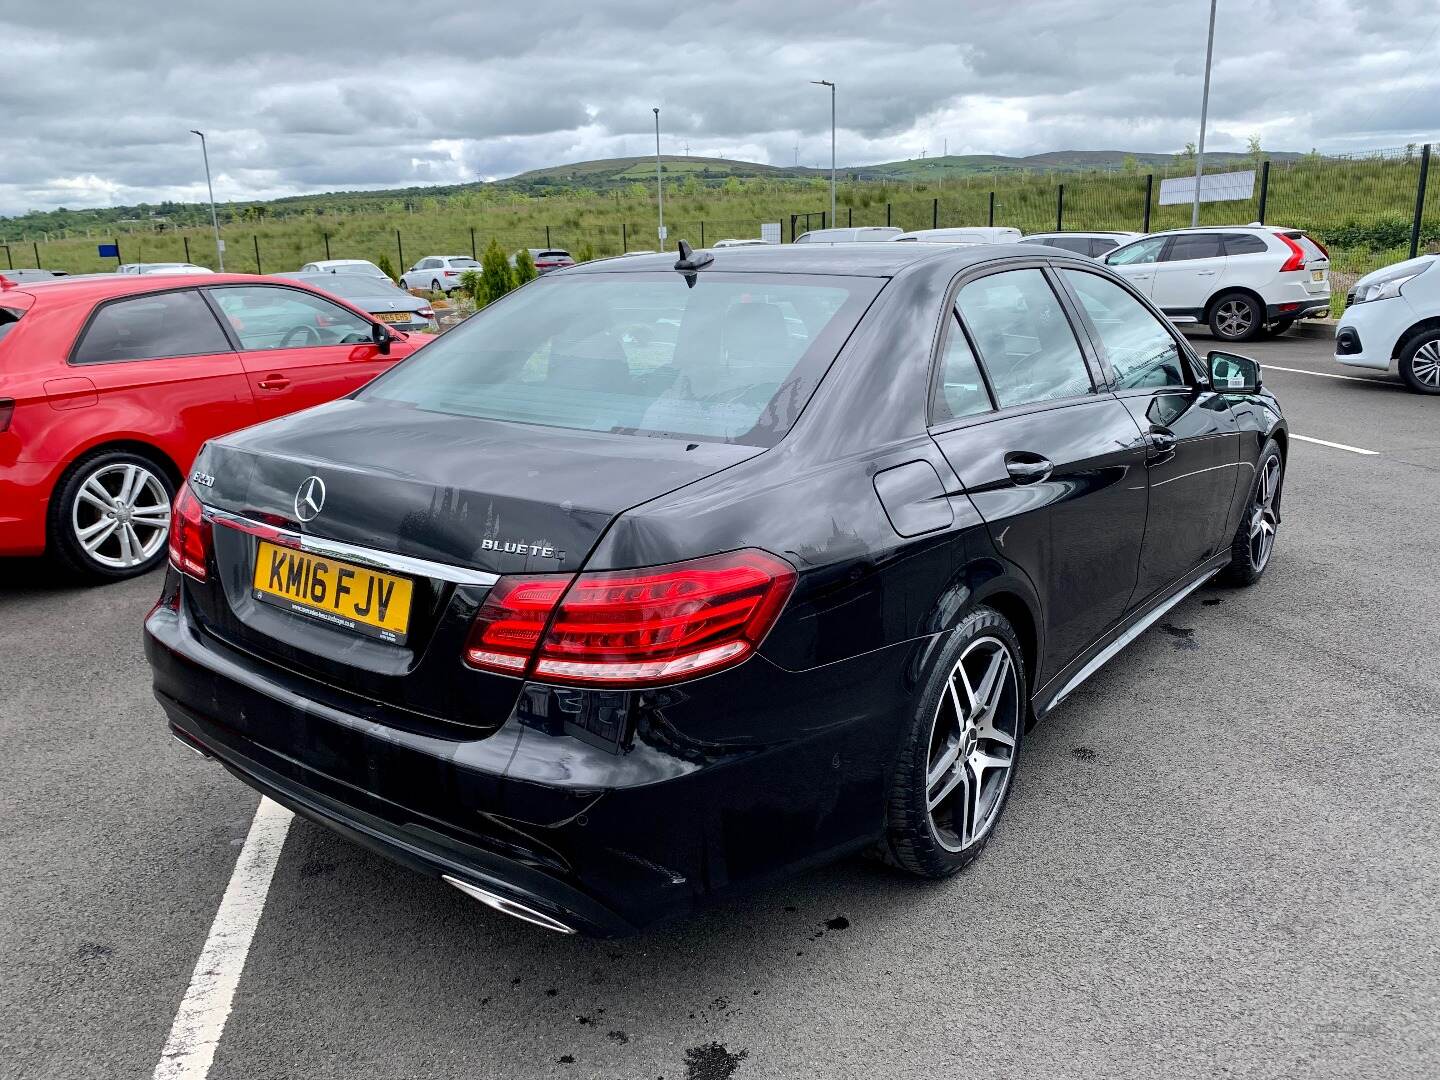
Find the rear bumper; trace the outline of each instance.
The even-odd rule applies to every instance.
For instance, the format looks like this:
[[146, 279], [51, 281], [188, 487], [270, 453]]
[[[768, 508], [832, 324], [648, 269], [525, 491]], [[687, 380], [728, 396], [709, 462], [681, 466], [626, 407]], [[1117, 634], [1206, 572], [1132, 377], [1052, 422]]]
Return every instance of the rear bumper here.
[[0, 467], [0, 556], [29, 556], [42, 554], [46, 547], [46, 519], [49, 499], [57, 466], [53, 464], [17, 462]]
[[1267, 304], [1267, 321], [1280, 319], [1321, 318], [1328, 317], [1331, 309], [1331, 300], [1329, 296], [1315, 298]]
[[[913, 647], [899, 646], [808, 674], [790, 674], [756, 659], [728, 673], [671, 690], [651, 716], [642, 707], [630, 745], [607, 750], [597, 742], [541, 729], [527, 705], [546, 693], [523, 691], [515, 711], [492, 736], [453, 740], [408, 732], [308, 700], [259, 662], [208, 639], [186, 617], [182, 612], [159, 606], [146, 621], [146, 647], [157, 699], [181, 739], [221, 761], [236, 777], [302, 815], [422, 873], [453, 878], [528, 907], [586, 934], [617, 937], [690, 910], [729, 888], [830, 858], [873, 842], [883, 825], [885, 785], [906, 706], [895, 692], [876, 700], [877, 669], [898, 688], [913, 671]], [[801, 736], [763, 745], [753, 735], [709, 741], [699, 736], [707, 726], [734, 728], [735, 702], [758, 700], [753, 727], [779, 721]], [[831, 722], [810, 723], [798, 712], [810, 705], [827, 717]]]

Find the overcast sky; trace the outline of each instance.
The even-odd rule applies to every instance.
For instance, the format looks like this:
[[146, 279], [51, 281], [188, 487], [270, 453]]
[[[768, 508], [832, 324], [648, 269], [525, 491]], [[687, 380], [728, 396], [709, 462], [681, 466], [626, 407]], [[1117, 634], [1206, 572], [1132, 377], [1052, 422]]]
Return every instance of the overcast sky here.
[[[218, 200], [496, 178], [539, 167], [592, 158], [654, 153], [652, 105], [662, 106], [663, 151], [793, 164], [829, 163], [829, 95], [806, 80], [826, 77], [839, 83], [839, 162], [861, 164], [942, 152], [1022, 154], [1065, 149], [1175, 150], [1196, 138], [1207, 10], [1206, 0], [1033, 0], [921, 2], [622, 0], [566, 4], [446, 0], [440, 4], [314, 0], [69, 2], [6, 4], [0, 12], [0, 213], [206, 197], [198, 143], [189, 128], [207, 130]], [[1209, 141], [1212, 149], [1242, 149], [1252, 133], [1268, 148], [1343, 152], [1440, 139], [1440, 4], [1433, 0], [1220, 0]]]

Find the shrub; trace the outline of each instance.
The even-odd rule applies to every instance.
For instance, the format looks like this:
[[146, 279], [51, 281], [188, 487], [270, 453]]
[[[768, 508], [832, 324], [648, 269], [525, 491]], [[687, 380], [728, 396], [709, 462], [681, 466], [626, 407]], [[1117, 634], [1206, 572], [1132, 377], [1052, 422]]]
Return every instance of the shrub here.
[[477, 306], [489, 304], [500, 298], [514, 287], [514, 280], [507, 258], [496, 239], [492, 239], [484, 251], [480, 275], [479, 291], [476, 297]]
[[376, 262], [376, 266], [392, 280], [398, 282], [398, 275], [393, 264], [390, 260], [387, 254], [381, 254]]
[[596, 256], [593, 244], [588, 240], [580, 245], [574, 254], [575, 262], [580, 263], [594, 260]]
[[474, 269], [468, 269], [461, 274], [458, 290], [461, 294], [473, 301], [476, 300], [481, 291], [481, 272]]
[[513, 275], [516, 288], [535, 279], [538, 275], [533, 259], [528, 249], [522, 249], [516, 254]]

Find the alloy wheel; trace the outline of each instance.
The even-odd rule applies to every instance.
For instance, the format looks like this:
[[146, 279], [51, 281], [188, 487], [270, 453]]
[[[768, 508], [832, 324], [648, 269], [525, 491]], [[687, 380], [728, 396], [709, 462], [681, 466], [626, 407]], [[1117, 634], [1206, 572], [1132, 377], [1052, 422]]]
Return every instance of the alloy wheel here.
[[1241, 338], [1249, 332], [1253, 324], [1254, 316], [1250, 306], [1246, 301], [1238, 299], [1229, 299], [1220, 304], [1215, 313], [1215, 326], [1220, 335], [1226, 338], [1235, 339]]
[[1272, 455], [1263, 464], [1260, 475], [1250, 521], [1249, 546], [1252, 565], [1257, 572], [1264, 569], [1272, 552], [1276, 537], [1278, 518], [1275, 505], [1279, 490], [1281, 469], [1280, 457]]
[[938, 842], [949, 851], [962, 851], [983, 840], [995, 821], [1009, 784], [1018, 740], [1021, 713], [1015, 661], [1008, 646], [996, 637], [986, 636], [969, 643], [952, 670], [932, 721], [925, 786], [929, 824]]
[[82, 483], [71, 507], [71, 525], [75, 539], [89, 558], [99, 565], [112, 570], [131, 569], [151, 559], [166, 544], [171, 510], [166, 488], [157, 474], [133, 461], [104, 465], [90, 474]]
[[1426, 386], [1440, 388], [1440, 338], [1425, 343], [1416, 350], [1410, 364], [1412, 374], [1416, 380]]

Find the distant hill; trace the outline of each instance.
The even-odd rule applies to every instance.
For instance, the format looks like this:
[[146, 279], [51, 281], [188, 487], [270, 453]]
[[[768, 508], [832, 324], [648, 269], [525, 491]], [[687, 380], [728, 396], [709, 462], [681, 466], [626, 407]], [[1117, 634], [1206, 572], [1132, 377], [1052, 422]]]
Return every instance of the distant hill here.
[[[225, 203], [221, 216], [227, 221], [284, 217], [315, 212], [366, 213], [382, 208], [415, 206], [427, 199], [447, 199], [462, 194], [513, 191], [535, 196], [561, 195], [576, 191], [606, 192], [654, 181], [655, 157], [622, 157], [557, 165], [487, 182], [377, 190], [324, 192], [262, 201]], [[847, 182], [909, 182], [978, 175], [1064, 173], [1173, 166], [1174, 155], [1103, 150], [1066, 150], [1020, 157], [993, 155], [949, 155], [837, 168], [838, 177]], [[0, 238], [138, 225], [166, 228], [194, 227], [208, 223], [208, 208], [202, 204], [167, 202], [80, 210], [35, 211], [11, 218], [0, 217]], [[660, 160], [668, 179], [694, 178], [708, 186], [718, 186], [729, 179], [808, 180], [828, 178], [829, 168], [764, 164], [721, 158], [667, 155]], [[1251, 161], [1247, 154], [1207, 153], [1207, 168], [1224, 168]], [[1295, 153], [1265, 151], [1266, 158], [1285, 162], [1302, 156]]]

